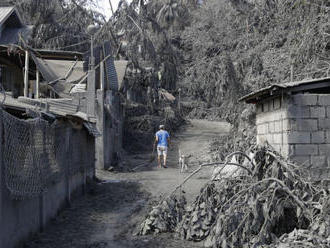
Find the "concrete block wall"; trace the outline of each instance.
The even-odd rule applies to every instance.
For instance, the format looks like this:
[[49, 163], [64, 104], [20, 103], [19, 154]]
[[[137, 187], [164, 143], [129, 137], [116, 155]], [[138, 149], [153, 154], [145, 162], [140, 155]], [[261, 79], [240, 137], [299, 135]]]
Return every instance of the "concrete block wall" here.
[[[330, 95], [324, 94], [297, 94], [280, 98], [271, 99], [257, 104], [257, 142], [261, 143], [266, 140], [279, 152], [285, 156], [289, 156], [291, 160], [310, 168], [313, 178], [321, 178], [330, 176]], [[280, 108], [278, 103], [280, 101]]]
[[[82, 194], [85, 190], [86, 182], [88, 178], [92, 179], [95, 175], [95, 144], [94, 137], [90, 136], [85, 129], [75, 130], [71, 128], [63, 128], [55, 135], [64, 136], [64, 143], [60, 145], [66, 146], [66, 154], [59, 162], [65, 167], [73, 166], [72, 164], [78, 161], [85, 164], [84, 170], [80, 169], [73, 172], [68, 171], [63, 174], [59, 180], [48, 185], [47, 190], [41, 195], [35, 198], [20, 200], [14, 200], [11, 196], [5, 182], [4, 171], [4, 161], [0, 158], [0, 244], [0, 248], [11, 248], [19, 246], [21, 242], [28, 238], [32, 234], [42, 230], [53, 217], [55, 217], [59, 210], [70, 203], [72, 194], [75, 192]], [[76, 150], [80, 150], [81, 159], [75, 161], [74, 156]], [[1, 141], [1, 129], [2, 125], [0, 125], [0, 139]], [[0, 151], [3, 144], [0, 143]], [[2, 152], [0, 152], [0, 156], [2, 156]], [[80, 165], [74, 166], [78, 168]]]
[[290, 151], [290, 147], [285, 143], [286, 139], [286, 134], [288, 127], [289, 123], [288, 123], [286, 107], [287, 105], [287, 99], [285, 98], [278, 97], [276, 98], [270, 99], [257, 104], [257, 116], [256, 120], [257, 130], [257, 143], [261, 144], [267, 141], [277, 151], [284, 155], [288, 155]]

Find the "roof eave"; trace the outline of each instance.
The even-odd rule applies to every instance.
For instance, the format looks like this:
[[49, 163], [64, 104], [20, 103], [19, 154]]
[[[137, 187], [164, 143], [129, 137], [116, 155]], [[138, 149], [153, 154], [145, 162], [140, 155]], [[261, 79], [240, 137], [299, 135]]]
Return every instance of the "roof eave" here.
[[9, 12], [8, 13], [3, 19], [0, 23], [0, 25], [1, 25], [6, 22], [9, 17], [15, 12], [20, 23], [21, 28], [22, 27], [26, 26], [23, 23], [22, 19], [16, 7], [12, 7], [12, 10]]
[[[240, 102], [246, 101], [244, 102], [249, 103], [254, 103], [254, 104], [262, 100], [267, 98], [272, 97], [277, 94], [278, 95], [289, 92], [294, 92], [296, 93], [301, 91], [302, 92], [310, 90], [319, 89], [330, 87], [330, 78], [321, 78], [319, 79], [315, 79], [307, 81], [295, 82], [288, 84], [279, 85], [279, 84], [272, 85], [255, 92], [253, 92], [239, 99]], [[289, 85], [291, 84], [296, 84], [294, 85]]]

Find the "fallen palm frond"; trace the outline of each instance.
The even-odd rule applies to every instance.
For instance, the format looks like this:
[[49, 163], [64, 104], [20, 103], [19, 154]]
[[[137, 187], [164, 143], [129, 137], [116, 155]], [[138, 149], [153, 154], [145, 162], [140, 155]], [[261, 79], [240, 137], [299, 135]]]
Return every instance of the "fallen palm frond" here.
[[[291, 163], [278, 154], [269, 147], [256, 146], [249, 149], [249, 153], [236, 152], [228, 155], [224, 163], [217, 163], [218, 168], [210, 181], [201, 189], [200, 193], [192, 204], [187, 205], [181, 196], [176, 193], [181, 185], [167, 198], [160, 203], [147, 217], [142, 224], [139, 234], [143, 235], [158, 232], [176, 232], [181, 238], [197, 242], [204, 241], [204, 247], [219, 247], [223, 248], [232, 247], [330, 247], [330, 239], [328, 238], [330, 230], [330, 217], [328, 207], [330, 200], [327, 189], [323, 184], [311, 182], [308, 174], [304, 172], [303, 168]], [[283, 246], [287, 243], [293, 246]], [[202, 167], [193, 173], [197, 173]], [[190, 176], [184, 181], [189, 180]]]

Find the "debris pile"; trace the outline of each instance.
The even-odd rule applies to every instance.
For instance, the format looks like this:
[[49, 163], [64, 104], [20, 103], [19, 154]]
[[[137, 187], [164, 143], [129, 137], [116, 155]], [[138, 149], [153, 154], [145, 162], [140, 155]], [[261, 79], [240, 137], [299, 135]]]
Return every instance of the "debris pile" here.
[[[312, 182], [310, 176], [300, 167], [283, 158], [270, 147], [266, 146], [255, 146], [250, 148], [247, 153], [235, 152], [226, 157], [225, 162], [218, 162], [217, 173], [201, 190], [193, 203], [189, 205], [180, 205], [180, 211], [175, 210], [178, 205], [172, 204], [165, 208], [156, 207], [159, 211], [153, 210], [142, 226], [140, 234], [145, 234], [159, 232], [158, 230], [176, 232], [180, 238], [197, 242], [203, 241], [205, 247], [219, 247], [223, 248], [232, 247], [330, 247], [330, 212], [329, 207], [330, 201], [328, 188], [324, 184]], [[145, 230], [145, 224], [161, 218], [163, 222], [173, 223], [169, 228], [155, 228], [155, 224], [148, 225], [148, 231]], [[224, 174], [222, 168], [228, 167], [237, 167], [240, 173], [235, 170], [227, 170]], [[173, 193], [167, 201], [176, 201], [176, 197]], [[232, 175], [228, 175], [228, 171], [233, 171]], [[176, 221], [171, 220], [176, 216]], [[290, 246], [286, 246], [289, 242]]]
[[140, 235], [144, 235], [154, 233], [173, 232], [178, 224], [181, 222], [184, 211], [184, 206], [185, 208], [186, 202], [185, 197], [181, 194], [179, 197], [175, 196], [168, 197], [159, 204], [153, 208], [145, 220], [141, 225], [141, 228], [139, 232]]

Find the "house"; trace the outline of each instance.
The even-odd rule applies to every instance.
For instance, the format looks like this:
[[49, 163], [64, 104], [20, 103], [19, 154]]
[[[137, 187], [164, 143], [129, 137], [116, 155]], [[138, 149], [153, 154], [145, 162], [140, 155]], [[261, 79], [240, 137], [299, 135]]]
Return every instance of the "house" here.
[[22, 21], [21, 17], [17, 10], [14, 6], [8, 6], [6, 7], [0, 7], [0, 43], [1, 45], [8, 44], [18, 44], [20, 40], [20, 36], [25, 40], [27, 40], [32, 32], [32, 26], [25, 25]]
[[0, 247], [12, 248], [16, 246], [31, 234], [43, 229], [62, 207], [70, 203], [72, 192], [84, 192], [87, 180], [92, 180], [95, 175], [95, 167], [106, 169], [112, 165], [115, 157], [121, 152], [122, 142], [122, 116], [121, 99], [119, 90], [125, 74], [127, 62], [113, 60], [108, 43], [98, 50], [100, 56], [95, 67], [89, 66], [84, 54], [77, 52], [35, 49], [19, 43], [20, 37], [28, 33], [28, 27], [23, 24], [15, 7], [0, 7], [0, 139]]
[[[96, 125], [96, 118], [91, 118], [84, 112], [86, 108], [85, 103], [80, 103], [71, 97], [61, 98], [67, 91], [63, 89], [60, 93], [57, 83], [66, 82], [71, 85], [87, 75], [82, 71], [82, 63], [72, 53], [39, 51], [24, 49], [16, 45], [0, 45], [1, 82], [4, 87], [0, 94], [0, 198], [0, 247], [13, 248], [32, 233], [42, 230], [64, 205], [70, 204], [72, 192], [84, 192], [87, 180], [93, 180], [95, 173], [95, 139], [99, 134]], [[28, 68], [28, 75], [22, 73], [25, 68]], [[25, 86], [28, 90], [28, 94], [24, 96]], [[70, 56], [75, 59], [69, 61]], [[29, 54], [28, 59], [25, 54]]]
[[330, 78], [319, 78], [321, 79], [308, 80], [272, 85], [245, 96], [240, 100], [250, 104], [255, 104], [256, 108], [257, 144], [267, 142], [280, 153], [303, 166], [308, 167], [314, 178], [325, 178], [329, 176], [330, 160]]

